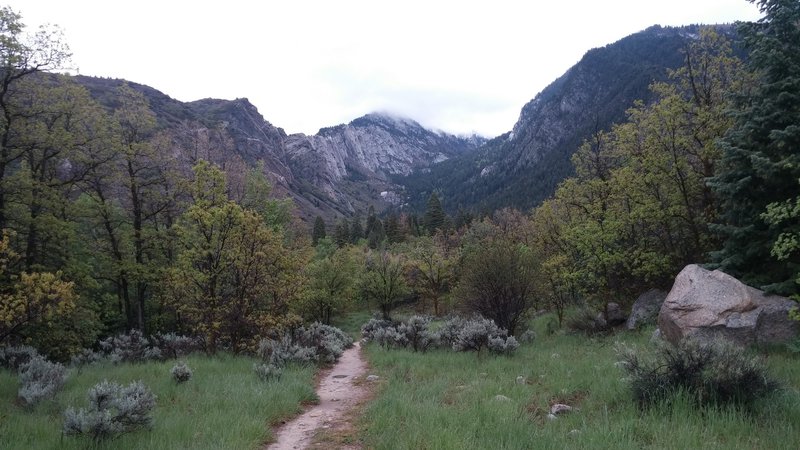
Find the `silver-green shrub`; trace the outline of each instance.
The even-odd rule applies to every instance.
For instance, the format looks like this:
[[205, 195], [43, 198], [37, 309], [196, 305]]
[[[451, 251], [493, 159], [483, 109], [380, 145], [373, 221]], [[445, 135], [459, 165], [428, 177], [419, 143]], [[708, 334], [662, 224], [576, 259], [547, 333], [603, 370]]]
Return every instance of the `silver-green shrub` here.
[[0, 347], [0, 367], [14, 371], [18, 371], [21, 366], [40, 354], [38, 352], [34, 347], [24, 345], [18, 346]]
[[333, 363], [340, 357], [344, 350], [352, 345], [352, 340], [349, 335], [334, 327], [318, 323], [314, 323], [308, 327], [300, 327], [278, 339], [264, 339], [259, 342], [258, 355], [268, 365], [280, 368], [289, 363], [294, 363], [303, 365], [319, 363]]
[[89, 435], [95, 442], [120, 434], [151, 426], [152, 422], [151, 413], [155, 406], [156, 398], [149, 389], [139, 380], [124, 387], [115, 382], [103, 381], [88, 390], [88, 407], [77, 409], [70, 407], [64, 412], [63, 435]]
[[149, 360], [159, 360], [163, 359], [163, 355], [160, 349], [156, 346], [138, 330], [132, 330], [128, 333], [124, 333], [102, 340], [99, 344], [101, 349], [112, 363], [131, 362], [141, 362]]
[[59, 363], [55, 363], [48, 361], [43, 357], [37, 355], [19, 367], [19, 380], [21, 385], [18, 392], [18, 397], [27, 405], [34, 405], [43, 399], [53, 397], [56, 392], [62, 388], [66, 380], [67, 376], [66, 368]]
[[388, 321], [376, 319], [372, 319], [362, 327], [362, 334], [365, 340], [375, 342], [386, 348], [410, 348], [416, 351], [425, 351], [430, 347], [436, 344], [437, 340], [437, 335], [429, 330], [430, 318], [423, 316], [415, 315], [404, 322], [396, 323]]
[[259, 364], [254, 364], [253, 368], [259, 378], [263, 381], [267, 381], [280, 379], [282, 372], [281, 368], [273, 365], [265, 363]]
[[363, 338], [368, 341], [373, 341], [375, 338], [375, 333], [376, 333], [387, 328], [393, 328], [396, 324], [391, 321], [373, 317], [361, 327], [361, 333]]
[[314, 348], [316, 355], [316, 360], [325, 363], [333, 363], [341, 356], [345, 349], [350, 347], [353, 342], [351, 337], [338, 328], [316, 322], [308, 327], [301, 327], [295, 331], [294, 340], [297, 344], [303, 347]]
[[80, 368], [84, 366], [94, 364], [100, 361], [104, 358], [103, 354], [102, 354], [91, 349], [84, 348], [77, 354], [71, 357], [70, 365], [73, 367]]
[[682, 392], [688, 394], [697, 406], [712, 406], [728, 404], [750, 407], [758, 400], [776, 391], [780, 386], [767, 375], [763, 362], [757, 357], [748, 355], [745, 350], [727, 341], [702, 342], [691, 339], [686, 339], [675, 345], [661, 341], [653, 351], [642, 353], [632, 348], [623, 346], [618, 348], [619, 365], [625, 371], [632, 395], [640, 407], [671, 401], [675, 394]]
[[478, 317], [465, 321], [461, 329], [458, 331], [452, 344], [453, 351], [480, 351], [485, 348], [494, 353], [510, 354], [518, 348], [519, 344], [513, 336], [509, 337], [507, 331], [497, 326], [491, 319], [486, 319]]
[[288, 363], [293, 363], [303, 365], [314, 364], [317, 360], [317, 354], [315, 349], [311, 347], [306, 347], [295, 343], [288, 334], [279, 340], [269, 339], [262, 339], [259, 344], [258, 354], [266, 364], [277, 367], [283, 367]]
[[436, 333], [436, 341], [438, 345], [444, 348], [452, 348], [457, 338], [459, 333], [466, 325], [467, 321], [465, 318], [458, 316], [454, 316], [445, 321]]
[[193, 374], [192, 370], [187, 366], [185, 362], [180, 362], [174, 366], [171, 370], [171, 374], [174, 380], [178, 383], [182, 383], [188, 381], [192, 378]]

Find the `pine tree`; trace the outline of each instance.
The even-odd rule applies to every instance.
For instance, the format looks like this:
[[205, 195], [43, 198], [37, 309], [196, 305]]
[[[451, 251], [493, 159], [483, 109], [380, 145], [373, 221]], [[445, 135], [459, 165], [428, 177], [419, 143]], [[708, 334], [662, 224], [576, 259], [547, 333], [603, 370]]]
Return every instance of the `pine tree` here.
[[382, 243], [386, 236], [381, 220], [377, 216], [375, 212], [374, 207], [370, 206], [368, 211], [368, 215], [366, 223], [366, 228], [365, 232], [369, 247], [375, 249]]
[[320, 216], [316, 216], [313, 227], [312, 236], [312, 245], [315, 246], [318, 244], [319, 240], [326, 237], [326, 233], [325, 224], [324, 220]]
[[346, 246], [350, 241], [350, 228], [349, 224], [347, 220], [343, 218], [337, 223], [334, 234], [334, 241], [339, 248]]
[[353, 218], [350, 233], [351, 231], [351, 241], [353, 244], [357, 244], [359, 240], [365, 237], [365, 235], [360, 216], [358, 214]]
[[428, 200], [425, 214], [423, 219], [423, 223], [426, 230], [432, 235], [438, 230], [443, 228], [445, 224], [445, 215], [439, 197], [434, 191], [430, 196]]
[[399, 217], [396, 213], [392, 212], [387, 216], [385, 224], [385, 234], [387, 239], [389, 243], [395, 243], [402, 242], [404, 238], [400, 225]]
[[723, 249], [712, 254], [716, 266], [748, 283], [781, 293], [796, 293], [795, 275], [800, 267], [800, 254], [785, 254], [782, 262], [773, 256], [773, 249], [798, 223], [797, 217], [780, 220], [768, 216], [768, 205], [787, 205], [800, 195], [800, 82], [800, 3], [795, 0], [759, 0], [758, 5], [764, 17], [756, 23], [747, 23], [740, 26], [739, 31], [750, 54], [749, 64], [760, 76], [760, 86], [740, 100], [741, 109], [736, 113], [736, 124], [722, 143], [724, 153], [716, 175], [710, 183], [721, 199], [723, 221], [714, 228], [724, 237]]

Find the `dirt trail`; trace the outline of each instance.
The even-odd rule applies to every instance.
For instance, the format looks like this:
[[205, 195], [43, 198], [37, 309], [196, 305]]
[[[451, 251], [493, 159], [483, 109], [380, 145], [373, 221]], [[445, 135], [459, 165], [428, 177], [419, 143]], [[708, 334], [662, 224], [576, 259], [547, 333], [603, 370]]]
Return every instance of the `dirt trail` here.
[[367, 367], [365, 360], [361, 357], [360, 346], [357, 341], [352, 348], [346, 350], [335, 365], [324, 374], [317, 390], [320, 402], [306, 411], [302, 414], [279, 428], [276, 433], [276, 441], [265, 448], [269, 450], [279, 450], [302, 449], [310, 446], [317, 431], [353, 426], [342, 422], [348, 420], [349, 413], [369, 394], [364, 379], [366, 375]]

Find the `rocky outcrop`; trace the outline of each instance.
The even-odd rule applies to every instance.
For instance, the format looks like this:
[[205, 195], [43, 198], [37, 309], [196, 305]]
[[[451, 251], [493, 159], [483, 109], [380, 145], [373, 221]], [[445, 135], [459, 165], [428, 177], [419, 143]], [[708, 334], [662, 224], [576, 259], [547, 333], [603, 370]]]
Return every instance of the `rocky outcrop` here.
[[605, 312], [605, 320], [609, 326], [615, 326], [620, 325], [626, 321], [626, 316], [619, 304], [614, 302], [610, 302], [606, 305]]
[[638, 297], [631, 308], [631, 312], [626, 323], [627, 330], [633, 330], [645, 324], [655, 323], [658, 317], [662, 305], [668, 293], [658, 289], [651, 289]]
[[367, 209], [363, 205], [380, 201], [387, 203], [402, 203], [404, 199], [398, 186], [394, 185], [391, 176], [408, 174], [415, 169], [422, 169], [476, 148], [484, 143], [485, 139], [477, 136], [461, 137], [429, 130], [412, 120], [378, 113], [366, 115], [347, 124], [321, 129], [316, 135], [310, 136], [299, 134], [290, 135], [284, 140], [287, 162], [296, 178], [302, 180], [315, 188], [317, 197], [335, 204], [344, 213]]
[[467, 138], [431, 131], [412, 120], [384, 114], [368, 114], [347, 124], [321, 129], [316, 135], [308, 136], [301, 134], [290, 135], [286, 140], [286, 148], [290, 166], [301, 178], [309, 180], [329, 195], [336, 196], [337, 184], [346, 177], [371, 178], [386, 181], [390, 175], [408, 175], [413, 169], [426, 167], [473, 149], [486, 140], [474, 136]]
[[697, 265], [689, 265], [681, 271], [661, 308], [658, 319], [658, 323], [662, 336], [673, 344], [688, 336], [705, 341], [721, 338], [743, 345], [785, 343], [796, 337], [800, 328], [800, 323], [789, 319], [787, 312], [798, 304], [784, 297], [767, 295], [762, 291], [748, 286], [720, 271], [709, 271]]

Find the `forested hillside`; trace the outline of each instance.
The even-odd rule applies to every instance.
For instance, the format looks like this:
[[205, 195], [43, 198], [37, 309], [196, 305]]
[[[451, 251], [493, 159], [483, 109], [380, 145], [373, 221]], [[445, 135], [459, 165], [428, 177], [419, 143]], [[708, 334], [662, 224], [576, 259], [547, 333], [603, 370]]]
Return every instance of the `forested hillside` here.
[[[609, 129], [611, 125], [625, 119], [627, 110], [638, 100], [648, 103], [654, 99], [650, 84], [666, 80], [670, 71], [682, 66], [686, 60], [686, 49], [699, 35], [700, 26], [673, 28], [655, 26], [603, 47], [591, 50], [573, 67], [524, 106], [512, 131], [494, 139], [476, 151], [435, 165], [398, 181], [405, 186], [413, 207], [420, 211], [431, 192], [437, 191], [445, 201], [446, 208], [454, 214], [459, 208], [486, 213], [502, 207], [532, 208], [551, 195], [562, 180], [574, 174], [570, 159], [581, 143], [594, 133]], [[728, 26], [716, 26], [718, 32], [730, 37], [734, 30]]]

